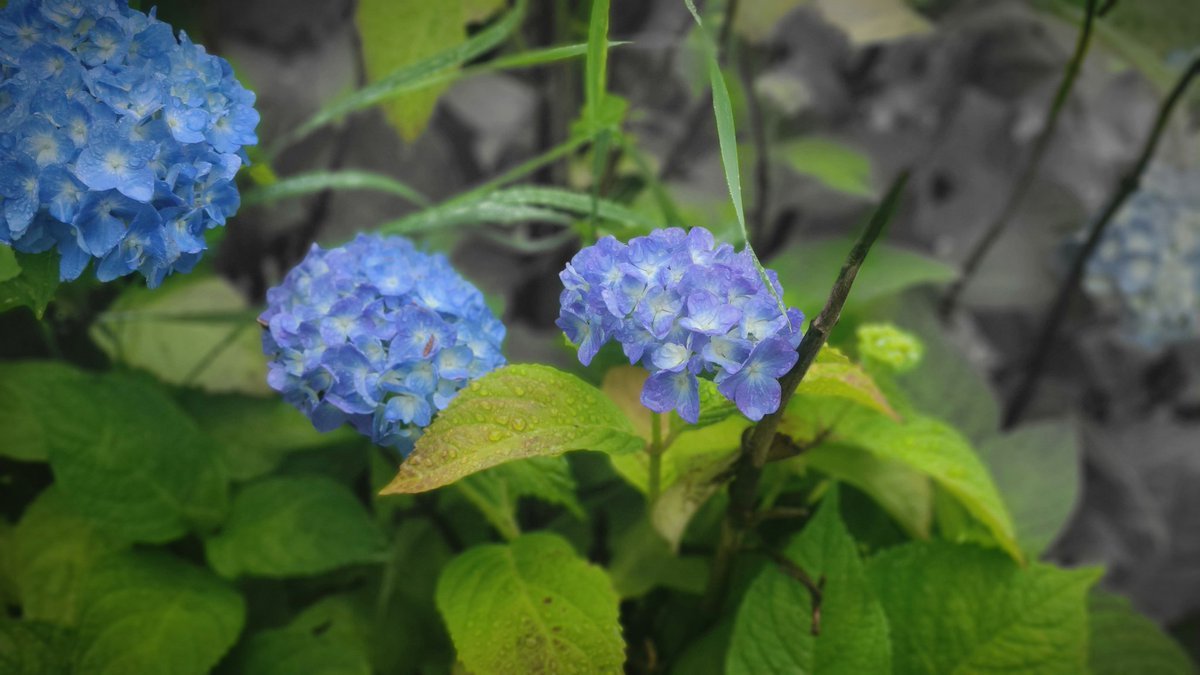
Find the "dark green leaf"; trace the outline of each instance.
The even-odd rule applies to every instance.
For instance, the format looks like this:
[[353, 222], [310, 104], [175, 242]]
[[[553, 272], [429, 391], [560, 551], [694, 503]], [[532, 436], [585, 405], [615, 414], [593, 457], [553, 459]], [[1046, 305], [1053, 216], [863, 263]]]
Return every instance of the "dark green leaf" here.
[[508, 461], [529, 457], [558, 455], [570, 450], [592, 450], [615, 454], [637, 451], [642, 445], [625, 416], [598, 390], [572, 375], [542, 365], [523, 364], [506, 366], [473, 382], [456, 397], [419, 439], [413, 452], [401, 466], [396, 478], [383, 490], [384, 494], [422, 492], [453, 483], [463, 477]]
[[892, 658], [887, 617], [868, 580], [856, 545], [840, 520], [836, 490], [825, 497], [816, 516], [787, 548], [786, 556], [816, 584], [820, 584], [820, 609], [814, 609], [814, 597], [807, 585], [770, 563], [751, 584], [738, 611], [726, 662], [729, 675], [765, 673], [844, 673], [848, 675], [891, 672]]
[[108, 558], [95, 568], [85, 584], [75, 657], [76, 673], [136, 673], [140, 675], [182, 675], [207, 673], [237, 640], [245, 620], [245, 603], [237, 591], [207, 571], [164, 554], [144, 552], [122, 554]]
[[605, 572], [578, 557], [567, 543], [554, 535], [539, 533], [520, 537], [507, 545], [487, 545], [474, 547], [447, 564], [437, 584], [437, 605], [448, 626], [460, 661], [469, 671], [476, 674], [554, 672], [621, 673], [625, 655], [618, 615], [618, 598]]
[[576, 483], [571, 475], [569, 465], [564, 457], [533, 457], [523, 460], [505, 463], [466, 477], [456, 484], [464, 496], [478, 508], [494, 527], [507, 538], [514, 538], [520, 533], [516, 523], [516, 510], [521, 497], [533, 497], [548, 503], [565, 506], [571, 514], [580, 519], [584, 518], [584, 512], [575, 495]]
[[1092, 675], [1126, 675], [1132, 673], [1143, 675], [1195, 675], [1197, 669], [1184, 650], [1148, 618], [1138, 613], [1125, 598], [1094, 589], [1088, 600], [1088, 614], [1090, 630], [1088, 666]]
[[671, 546], [646, 520], [639, 520], [624, 533], [614, 547], [614, 556], [608, 570], [615, 590], [622, 599], [642, 596], [656, 587], [663, 587], [698, 595], [703, 593], [708, 575], [708, 560], [697, 556], [682, 556], [673, 551]]
[[70, 666], [69, 655], [72, 635], [68, 630], [52, 624], [35, 621], [19, 621], [0, 616], [0, 672], [16, 675], [70, 675], [74, 672]]
[[1000, 553], [972, 546], [935, 542], [910, 544], [885, 551], [870, 561], [866, 569], [891, 624], [894, 669], [898, 673], [1086, 673], [1088, 627], [1085, 595], [1101, 573], [1095, 569], [1065, 570], [1037, 563], [1022, 568]]
[[235, 497], [229, 517], [220, 531], [205, 542], [206, 553], [211, 566], [224, 577], [244, 575], [278, 578], [315, 575], [349, 565], [381, 561], [385, 544], [382, 533], [357, 498], [345, 487], [329, 479], [316, 476], [292, 476], [265, 479], [248, 485]]
[[923, 539], [930, 537], [933, 516], [933, 491], [931, 481], [927, 475], [898, 460], [880, 457], [858, 447], [836, 443], [823, 443], [806, 451], [799, 457], [803, 465], [820, 471], [838, 480], [852, 485], [870, 496], [911, 536]]
[[[22, 305], [29, 307], [40, 320], [59, 283], [59, 255], [52, 250], [44, 253], [34, 254], [15, 253], [13, 263], [17, 265], [20, 273], [0, 282], [0, 313]], [[11, 264], [6, 272], [13, 272]], [[0, 245], [5, 250], [9, 250], [6, 246]]]

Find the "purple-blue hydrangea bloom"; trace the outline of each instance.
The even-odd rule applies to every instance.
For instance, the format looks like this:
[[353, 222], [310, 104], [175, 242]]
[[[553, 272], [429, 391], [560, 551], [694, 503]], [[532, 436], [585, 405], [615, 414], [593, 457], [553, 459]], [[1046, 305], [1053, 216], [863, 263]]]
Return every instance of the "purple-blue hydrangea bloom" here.
[[[697, 226], [686, 232], [679, 228], [662, 229], [624, 244], [609, 236], [578, 252], [560, 275], [564, 285], [557, 324], [577, 347], [580, 361], [587, 366], [605, 343], [615, 338], [631, 363], [640, 363], [651, 373], [643, 388], [641, 403], [657, 412], [677, 411], [683, 419], [695, 424], [699, 415], [698, 375], [712, 373], [720, 391], [753, 421], [778, 409], [781, 400], [778, 379], [794, 365], [804, 317], [799, 310], [789, 309], [785, 316], [747, 251], [737, 252], [728, 244], [717, 244], [709, 231]], [[766, 272], [777, 294], [783, 294], [775, 273]]]
[[261, 316], [264, 352], [269, 356], [268, 382], [291, 404], [306, 414], [318, 430], [328, 431], [348, 422], [375, 442], [407, 453], [423, 427], [470, 381], [504, 364], [501, 348], [506, 329], [485, 304], [481, 292], [461, 277], [442, 255], [421, 253], [405, 238], [361, 235], [345, 246], [326, 250], [314, 245], [304, 260], [287, 274], [281, 285], [267, 291], [268, 308]]
[[28, 254], [55, 249], [61, 254], [60, 278], [73, 280], [94, 260], [98, 278], [106, 281], [139, 271], [153, 288], [169, 273], [191, 271], [205, 249], [204, 232], [225, 222], [240, 206], [234, 175], [247, 160], [243, 147], [257, 143], [255, 96], [239, 84], [226, 60], [208, 54], [181, 32], [178, 39], [168, 25], [117, 0], [12, 0], [0, 13], [0, 242]]
[[1149, 349], [1200, 336], [1200, 181], [1200, 168], [1180, 169], [1162, 163], [1152, 165], [1142, 179], [1141, 189], [1133, 195], [1111, 223], [1086, 269], [1084, 288], [1098, 302], [1113, 308], [1122, 318], [1123, 330], [1128, 337]]

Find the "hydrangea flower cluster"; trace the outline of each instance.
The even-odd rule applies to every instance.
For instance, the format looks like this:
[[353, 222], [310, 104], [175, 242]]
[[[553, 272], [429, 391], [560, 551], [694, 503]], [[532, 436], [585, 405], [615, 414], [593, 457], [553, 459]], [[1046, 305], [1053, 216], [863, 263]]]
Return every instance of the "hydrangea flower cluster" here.
[[437, 410], [442, 410], [469, 381], [504, 364], [500, 348], [506, 330], [486, 306], [481, 292], [454, 271], [444, 256], [421, 253], [405, 238], [360, 235], [346, 246], [325, 250], [314, 244], [304, 260], [287, 274], [281, 285], [267, 291], [268, 307], [259, 320], [264, 327], [263, 347], [270, 360], [267, 381], [285, 400], [305, 413], [319, 431], [330, 431], [348, 422], [376, 443], [407, 452]]
[[1117, 309], [1123, 316], [1127, 332], [1133, 340], [1150, 349], [1200, 336], [1200, 181], [1200, 169], [1180, 170], [1158, 163], [1143, 176], [1142, 186], [1110, 224], [1086, 271], [1084, 287], [1094, 298]]
[[[578, 358], [586, 366], [609, 339], [617, 339], [630, 363], [641, 363], [650, 373], [640, 397], [646, 407], [657, 412], [677, 411], [683, 419], [694, 424], [699, 416], [698, 375], [712, 372], [721, 394], [735, 403], [748, 418], [757, 420], [779, 408], [781, 390], [777, 380], [795, 364], [804, 316], [794, 308], [783, 314], [747, 251], [738, 253], [728, 244], [717, 245], [710, 231], [698, 226], [686, 232], [679, 228], [661, 229], [623, 244], [610, 236], [579, 252], [560, 275], [565, 288], [560, 298], [561, 310], [557, 324], [578, 348]], [[782, 294], [776, 275], [767, 272], [776, 293]]]
[[98, 277], [104, 282], [139, 271], [153, 288], [172, 271], [190, 272], [205, 249], [204, 231], [224, 223], [240, 204], [233, 176], [247, 159], [242, 147], [257, 143], [255, 97], [238, 83], [227, 61], [207, 53], [181, 32], [178, 41], [169, 25], [115, 0], [11, 0], [0, 13], [0, 242], [31, 254], [57, 248], [61, 255], [60, 278], [76, 279], [94, 258]]

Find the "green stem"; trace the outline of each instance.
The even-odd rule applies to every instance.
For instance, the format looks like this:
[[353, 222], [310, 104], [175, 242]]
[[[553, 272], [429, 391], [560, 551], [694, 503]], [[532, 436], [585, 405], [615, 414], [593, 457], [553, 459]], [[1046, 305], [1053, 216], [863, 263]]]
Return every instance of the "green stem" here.
[[1162, 104], [1150, 133], [1136, 162], [1119, 181], [1115, 190], [1104, 207], [1099, 218], [1093, 223], [1087, 239], [1074, 258], [1067, 274], [1050, 308], [1044, 316], [1038, 336], [1034, 343], [1028, 367], [1008, 404], [1004, 419], [1004, 428], [1010, 428], [1018, 422], [1034, 395], [1053, 343], [1057, 336], [1071, 299], [1084, 273], [1087, 263], [1100, 243], [1109, 223], [1130, 196], [1138, 189], [1141, 177], [1152, 157], [1174, 109], [1190, 84], [1200, 73], [1200, 57], [1196, 57], [1190, 64]]
[[1076, 80], [1090, 45], [1098, 0], [1088, 0], [1083, 24], [1076, 43], [1074, 52], [1068, 64], [1050, 107], [1046, 122], [1035, 142], [1026, 164], [1000, 212], [985, 230], [983, 235], [969, 253], [963, 264], [962, 273], [947, 291], [940, 308], [943, 316], [948, 316], [954, 311], [965, 288], [971, 282], [988, 253], [1016, 214], [1033, 183], [1057, 126], [1058, 120]]
[[730, 487], [730, 502], [723, 524], [705, 601], [709, 612], [718, 612], [723, 601], [732, 569], [733, 560], [753, 524], [756, 498], [763, 468], [767, 462], [780, 423], [792, 396], [838, 321], [855, 279], [870, 249], [894, 213], [909, 177], [909, 171], [904, 171], [896, 179], [847, 257], [822, 310], [812, 322], [797, 349], [798, 357], [796, 364], [780, 379], [781, 397], [778, 410], [766, 416], [744, 437], [742, 452], [734, 468], [734, 477]]
[[648, 477], [648, 502], [651, 509], [656, 503], [661, 493], [661, 469], [663, 449], [661, 429], [661, 413], [651, 412], [651, 442], [647, 451], [649, 456]]

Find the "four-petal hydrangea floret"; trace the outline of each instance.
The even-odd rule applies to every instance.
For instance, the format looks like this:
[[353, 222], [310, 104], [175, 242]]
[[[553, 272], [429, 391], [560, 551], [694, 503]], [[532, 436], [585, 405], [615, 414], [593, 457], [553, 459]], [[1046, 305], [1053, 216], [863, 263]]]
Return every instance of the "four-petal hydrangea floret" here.
[[257, 143], [255, 97], [238, 83], [227, 61], [207, 53], [181, 32], [178, 39], [168, 25], [117, 0], [12, 0], [0, 13], [0, 242], [29, 254], [55, 249], [61, 254], [60, 278], [75, 279], [94, 260], [99, 278], [105, 281], [139, 271], [153, 288], [170, 272], [189, 272], [205, 250], [204, 231], [224, 223], [240, 206], [234, 176], [247, 159], [243, 147]]
[[268, 290], [268, 308], [262, 315], [264, 352], [269, 356], [268, 384], [309, 417], [318, 430], [329, 431], [347, 422], [377, 443], [406, 452], [437, 410], [442, 410], [469, 381], [505, 364], [500, 348], [506, 331], [485, 304], [481, 292], [455, 272], [444, 256], [421, 253], [405, 238], [361, 235], [347, 245], [327, 250], [314, 245], [304, 260], [289, 272], [280, 286]]
[[754, 421], [777, 409], [781, 400], [778, 379], [794, 365], [804, 316], [796, 309], [781, 313], [775, 296], [783, 293], [773, 272], [767, 272], [775, 293], [765, 285], [749, 252], [736, 252], [729, 244], [717, 244], [710, 232], [698, 226], [686, 232], [678, 227], [659, 230], [624, 244], [609, 236], [580, 251], [560, 274], [564, 287], [557, 324], [578, 348], [579, 360], [587, 366], [608, 340], [618, 341], [630, 363], [640, 363], [651, 372], [643, 388], [642, 403], [655, 412], [677, 410], [683, 419], [695, 423], [699, 415], [698, 375], [712, 373], [720, 391]]
[[1149, 348], [1157, 348], [1172, 342], [1191, 339], [1200, 335], [1200, 188], [1200, 168], [1181, 169], [1161, 163], [1152, 166], [1143, 178], [1141, 188], [1111, 222], [1086, 270], [1084, 286], [1091, 295], [1102, 303], [1115, 307], [1125, 320], [1125, 332], [1135, 341]]

